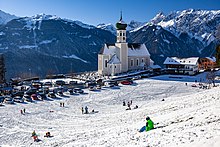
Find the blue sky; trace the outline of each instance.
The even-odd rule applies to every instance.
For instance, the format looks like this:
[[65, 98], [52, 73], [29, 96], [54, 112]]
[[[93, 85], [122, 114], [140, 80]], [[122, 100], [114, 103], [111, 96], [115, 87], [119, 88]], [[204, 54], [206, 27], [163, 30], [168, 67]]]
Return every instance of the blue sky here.
[[117, 22], [120, 16], [120, 11], [124, 12], [123, 13], [123, 20], [128, 23], [132, 20], [134, 20], [142, 22], [146, 22], [153, 18], [158, 12], [163, 12], [168, 15], [172, 11], [177, 11], [192, 8], [196, 9], [215, 10], [220, 10], [220, 0], [0, 0], [0, 10], [18, 16], [32, 16], [36, 14], [42, 13], [56, 15], [62, 18], [66, 18], [74, 20], [78, 20], [89, 24], [96, 25], [100, 23], [113, 23]]

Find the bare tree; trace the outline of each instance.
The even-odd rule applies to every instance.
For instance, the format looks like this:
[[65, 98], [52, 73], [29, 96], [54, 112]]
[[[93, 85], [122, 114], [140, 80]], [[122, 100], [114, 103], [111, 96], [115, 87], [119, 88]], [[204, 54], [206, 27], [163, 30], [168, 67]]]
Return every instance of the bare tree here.
[[211, 71], [207, 73], [206, 78], [210, 85], [212, 82], [214, 87], [215, 87], [215, 81], [216, 75], [214, 71]]

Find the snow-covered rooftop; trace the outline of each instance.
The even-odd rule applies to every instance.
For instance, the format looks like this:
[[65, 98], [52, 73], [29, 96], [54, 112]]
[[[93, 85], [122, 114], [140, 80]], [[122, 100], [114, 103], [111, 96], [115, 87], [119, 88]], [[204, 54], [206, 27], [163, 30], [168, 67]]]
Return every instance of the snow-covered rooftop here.
[[108, 62], [110, 64], [120, 64], [121, 63], [119, 59], [115, 53]]
[[197, 65], [199, 57], [195, 57], [185, 58], [169, 57], [167, 57], [163, 64], [174, 64], [179, 65], [177, 64], [184, 65]]
[[[145, 45], [145, 44], [132, 43], [128, 43], [128, 56], [150, 56], [150, 55]], [[116, 44], [105, 44], [103, 48], [101, 49], [100, 54], [110, 55], [117, 54], [119, 52], [119, 48], [116, 46], [114, 45]]]

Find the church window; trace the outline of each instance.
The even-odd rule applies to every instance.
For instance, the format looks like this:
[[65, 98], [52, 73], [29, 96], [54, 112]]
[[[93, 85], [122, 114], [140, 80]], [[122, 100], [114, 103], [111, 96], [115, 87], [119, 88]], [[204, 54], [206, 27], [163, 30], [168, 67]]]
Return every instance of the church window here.
[[115, 67], [116, 69], [116, 66]]
[[142, 58], [141, 62], [144, 63], [144, 58]]
[[137, 67], [139, 64], [139, 59], [137, 59], [136, 61]]
[[123, 37], [123, 40], [125, 40], [125, 37]]
[[125, 36], [125, 33], [123, 33], [123, 36]]
[[107, 69], [107, 64], [108, 60], [105, 60], [105, 66]]
[[132, 58], [131, 60], [131, 66], [133, 66], [133, 62], [134, 62]]
[[122, 36], [122, 33], [120, 33], [120, 36]]

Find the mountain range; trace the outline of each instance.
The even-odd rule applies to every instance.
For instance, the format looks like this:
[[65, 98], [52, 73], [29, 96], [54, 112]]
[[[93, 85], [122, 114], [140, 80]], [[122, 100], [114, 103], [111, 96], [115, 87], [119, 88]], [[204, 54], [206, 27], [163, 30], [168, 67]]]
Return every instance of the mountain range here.
[[[77, 72], [97, 70], [97, 55], [104, 43], [114, 43], [116, 36], [116, 30], [114, 25], [110, 24], [100, 24], [96, 26], [85, 24], [79, 21], [63, 19], [53, 15], [40, 14], [30, 17], [17, 17], [0, 11], [0, 52], [4, 53], [7, 71], [6, 74], [7, 78], [18, 76], [34, 76], [32, 75], [44, 76], [48, 74], [52, 74]], [[148, 22], [140, 22], [132, 21], [128, 23], [127, 32], [127, 41], [137, 43], [145, 43], [155, 63], [161, 65], [167, 56], [187, 57], [196, 56], [202, 57], [214, 55], [217, 42], [215, 35], [216, 28], [220, 23], [220, 11], [196, 10], [190, 9], [188, 10], [172, 12], [170, 14], [166, 15], [161, 12]]]

